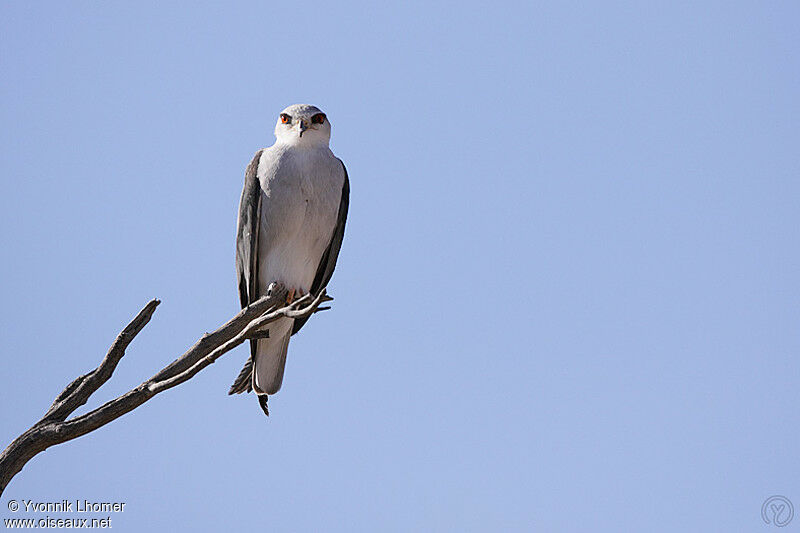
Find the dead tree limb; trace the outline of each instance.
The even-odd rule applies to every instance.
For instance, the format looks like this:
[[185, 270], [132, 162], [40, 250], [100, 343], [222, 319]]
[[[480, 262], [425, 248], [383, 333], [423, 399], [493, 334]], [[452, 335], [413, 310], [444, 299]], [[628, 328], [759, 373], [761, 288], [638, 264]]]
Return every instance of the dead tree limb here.
[[270, 295], [260, 299], [247, 307], [212, 333], [206, 333], [191, 348], [162, 370], [135, 388], [85, 414], [67, 419], [79, 407], [85, 404], [91, 395], [110, 379], [117, 365], [125, 354], [126, 348], [151, 319], [160, 301], [156, 299], [150, 301], [120, 333], [97, 368], [75, 379], [59, 394], [42, 418], [10, 444], [0, 455], [0, 496], [14, 476], [21, 471], [25, 464], [36, 455], [50, 447], [76, 438], [102, 427], [146, 402], [159, 393], [185, 382], [229, 351], [264, 329], [266, 325], [282, 317], [303, 318], [326, 308], [320, 308], [321, 303], [332, 300], [324, 290], [317, 296], [306, 295], [289, 304], [285, 304], [287, 292], [282, 285], [273, 286]]

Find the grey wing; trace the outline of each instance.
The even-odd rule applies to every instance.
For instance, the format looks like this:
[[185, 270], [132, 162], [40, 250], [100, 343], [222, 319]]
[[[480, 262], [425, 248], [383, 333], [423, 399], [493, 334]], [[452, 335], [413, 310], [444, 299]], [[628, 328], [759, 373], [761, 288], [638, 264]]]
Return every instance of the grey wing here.
[[[236, 261], [236, 267], [241, 307], [245, 307], [259, 298], [258, 287], [258, 244], [262, 190], [257, 175], [259, 161], [263, 150], [258, 150], [246, 170], [244, 185], [240, 202], [237, 230]], [[256, 341], [250, 340], [251, 355], [244, 367], [229, 390], [229, 394], [234, 394], [252, 390], [251, 375], [256, 346]]]
[[[342, 244], [349, 205], [349, 196], [350, 190], [348, 173], [343, 162], [339, 160], [342, 166], [344, 173], [344, 180], [338, 213], [336, 225], [330, 242], [323, 254], [310, 290], [312, 294], [317, 295], [320, 291], [326, 287], [332, 276]], [[309, 317], [296, 319], [293, 327], [292, 334], [297, 333], [307, 321]]]

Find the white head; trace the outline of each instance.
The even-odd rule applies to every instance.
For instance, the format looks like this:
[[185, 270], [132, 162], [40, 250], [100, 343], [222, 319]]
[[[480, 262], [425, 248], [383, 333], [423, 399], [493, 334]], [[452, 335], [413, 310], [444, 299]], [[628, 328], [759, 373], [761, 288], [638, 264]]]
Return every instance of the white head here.
[[279, 115], [275, 129], [275, 135], [279, 143], [304, 146], [328, 145], [330, 140], [331, 126], [325, 114], [317, 106], [302, 104], [295, 104], [284, 109]]

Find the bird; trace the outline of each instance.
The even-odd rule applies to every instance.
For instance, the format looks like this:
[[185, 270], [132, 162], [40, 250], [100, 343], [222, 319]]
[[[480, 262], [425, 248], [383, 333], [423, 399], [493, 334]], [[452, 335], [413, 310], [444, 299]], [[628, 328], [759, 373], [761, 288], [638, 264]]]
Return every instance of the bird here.
[[[331, 125], [327, 115], [314, 105], [296, 104], [284, 109], [278, 116], [274, 131], [276, 142], [271, 146], [257, 151], [246, 169], [238, 216], [236, 242], [236, 269], [241, 307], [245, 307], [267, 294], [273, 283], [281, 283], [288, 289], [287, 302], [306, 294], [316, 296], [329, 284], [342, 244], [349, 205], [349, 178], [344, 163], [330, 150]], [[308, 318], [294, 319], [285, 317], [270, 323], [268, 333], [250, 340], [250, 356], [227, 394], [255, 391], [262, 411], [269, 417], [268, 396], [278, 392], [282, 384], [290, 338], [304, 326]]]

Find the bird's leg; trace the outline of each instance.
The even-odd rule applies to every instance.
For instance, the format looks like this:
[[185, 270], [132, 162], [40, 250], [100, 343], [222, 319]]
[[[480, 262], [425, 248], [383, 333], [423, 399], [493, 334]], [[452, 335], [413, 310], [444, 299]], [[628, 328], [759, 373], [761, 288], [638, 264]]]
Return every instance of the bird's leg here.
[[291, 289], [287, 294], [286, 303], [287, 305], [292, 303], [298, 300], [308, 294], [308, 291], [306, 291], [301, 287], [297, 287]]

